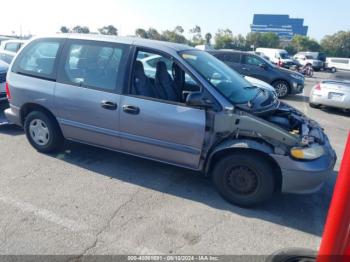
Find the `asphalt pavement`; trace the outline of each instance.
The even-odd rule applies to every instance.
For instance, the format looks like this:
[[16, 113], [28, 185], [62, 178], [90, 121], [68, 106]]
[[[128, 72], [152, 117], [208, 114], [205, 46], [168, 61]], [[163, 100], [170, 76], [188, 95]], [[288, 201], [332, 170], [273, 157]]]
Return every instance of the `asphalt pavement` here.
[[266, 204], [255, 209], [243, 209], [232, 205], [224, 201], [213, 188], [209, 180], [194, 172], [166, 165], [76, 143], [68, 143], [62, 153], [54, 155], [46, 155], [36, 152], [28, 143], [22, 130], [13, 126], [0, 126], [0, 254], [22, 255], [27, 254], [61, 254], [79, 256], [87, 254], [230, 254], [266, 255], [284, 247], [302, 247], [318, 249], [334, 184], [350, 126], [350, 116], [340, 111], [331, 109], [313, 109], [308, 106], [308, 95], [312, 86], [322, 79], [342, 77], [350, 79], [350, 73], [338, 73], [334, 74], [318, 72], [313, 79], [308, 79], [304, 94], [289, 97], [286, 101], [316, 120], [324, 127], [338, 155], [338, 162], [333, 176], [319, 192], [309, 195], [284, 195], [276, 197]]

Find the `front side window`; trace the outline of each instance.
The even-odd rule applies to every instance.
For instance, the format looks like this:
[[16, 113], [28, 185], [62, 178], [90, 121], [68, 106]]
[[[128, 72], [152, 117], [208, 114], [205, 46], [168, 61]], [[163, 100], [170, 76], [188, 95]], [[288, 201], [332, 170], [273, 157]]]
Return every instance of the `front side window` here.
[[207, 53], [202, 51], [196, 50], [186, 51], [180, 52], [181, 57], [192, 67], [201, 75], [217, 90], [223, 95], [230, 101], [234, 104], [240, 104], [245, 103], [253, 99], [258, 93], [257, 89], [240, 75], [225, 64], [219, 60]]
[[18, 58], [17, 58], [13, 67], [13, 72], [20, 73], [33, 76], [53, 78], [54, 70], [55, 63], [59, 48], [60, 48], [61, 44], [59, 40], [48, 40], [46, 41], [42, 40], [40, 41], [36, 41], [28, 45], [20, 54]]
[[112, 91], [116, 89], [118, 79], [126, 65], [121, 64], [125, 62], [126, 48], [124, 45], [118, 46], [104, 45], [100, 43], [79, 43], [75, 44], [72, 44], [68, 47], [66, 59], [63, 68], [63, 73], [60, 77], [60, 81], [70, 84], [106, 90]]
[[244, 58], [244, 64], [256, 66], [258, 66], [264, 63], [262, 60], [257, 57], [250, 55], [245, 55]]
[[152, 52], [148, 52], [139, 50], [137, 54], [134, 63], [132, 75], [131, 89], [127, 92], [132, 95], [146, 97], [161, 100], [180, 103], [185, 103], [187, 93], [193, 91], [199, 91], [200, 89], [199, 85], [197, 85], [195, 80], [187, 73], [171, 58], [164, 55]]

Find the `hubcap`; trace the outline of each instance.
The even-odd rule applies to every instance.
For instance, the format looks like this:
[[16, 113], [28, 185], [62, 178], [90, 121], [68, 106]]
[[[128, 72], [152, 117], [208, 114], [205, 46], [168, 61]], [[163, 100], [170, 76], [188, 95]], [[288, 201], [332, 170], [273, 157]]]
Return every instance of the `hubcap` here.
[[278, 96], [278, 97], [282, 97], [286, 95], [288, 92], [288, 88], [286, 84], [282, 83], [277, 83], [279, 84], [275, 85], [276, 92]]
[[42, 120], [38, 119], [35, 119], [30, 122], [29, 129], [30, 136], [35, 143], [41, 146], [45, 146], [49, 141], [50, 135], [49, 130], [46, 124]]
[[253, 170], [248, 167], [244, 166], [236, 166], [229, 170], [228, 171], [226, 175], [227, 181], [227, 183], [229, 187], [233, 192], [237, 194], [248, 195], [252, 193], [257, 189], [258, 185], [258, 180], [257, 176]]

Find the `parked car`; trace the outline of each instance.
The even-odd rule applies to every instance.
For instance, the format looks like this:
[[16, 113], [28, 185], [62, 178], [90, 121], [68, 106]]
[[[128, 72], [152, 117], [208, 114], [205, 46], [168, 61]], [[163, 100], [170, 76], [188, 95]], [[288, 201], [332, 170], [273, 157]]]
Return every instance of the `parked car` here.
[[27, 41], [28, 40], [24, 40], [10, 39], [12, 40], [8, 40], [1, 42], [0, 49], [0, 60], [1, 60], [9, 64], [11, 63], [14, 57], [21, 48]]
[[285, 97], [289, 94], [295, 94], [302, 93], [304, 88], [304, 77], [302, 74], [278, 67], [274, 65], [268, 61], [257, 55], [248, 52], [238, 51], [226, 51], [218, 50], [208, 52], [213, 55], [220, 60], [227, 64], [231, 68], [241, 74], [259, 79], [266, 82], [274, 87], [279, 98]]
[[2, 61], [0, 61], [0, 102], [6, 100], [7, 100], [6, 95], [5, 87], [6, 83], [6, 76], [8, 68], [8, 64]]
[[[332, 172], [336, 157], [327, 137], [319, 125], [292, 107], [279, 101], [273, 93], [252, 85], [240, 75], [208, 53], [185, 45], [134, 38], [122, 38], [99, 35], [61, 35], [34, 39], [22, 49], [10, 67], [7, 78], [10, 107], [4, 111], [9, 121], [23, 127], [30, 144], [40, 152], [46, 153], [60, 150], [65, 139], [97, 146], [202, 172], [212, 177], [214, 184], [222, 196], [232, 203], [243, 206], [251, 206], [265, 201], [278, 192], [305, 193], [317, 191]], [[155, 77], [147, 77], [141, 59], [157, 54], [172, 63], [174, 78], [169, 75], [165, 60], [157, 62]], [[192, 79], [186, 82], [185, 74]]]
[[343, 58], [331, 57], [327, 57], [326, 59], [326, 63], [325, 68], [331, 71], [332, 72], [336, 72], [338, 69], [343, 70], [350, 70], [350, 58]]
[[288, 69], [294, 66], [298, 65], [296, 61], [290, 57], [290, 56], [287, 51], [283, 49], [265, 48], [258, 48], [254, 51], [260, 53], [261, 56], [266, 56], [268, 57], [270, 62], [274, 64], [278, 64], [279, 62], [279, 60], [282, 64], [282, 66]]
[[311, 55], [308, 54], [304, 52], [299, 52], [301, 53], [297, 53], [294, 57], [294, 59], [298, 61], [300, 65], [304, 67], [308, 66], [312, 67], [315, 71], [320, 71], [324, 66], [324, 65], [323, 61], [316, 59]]
[[310, 101], [309, 103], [311, 107], [317, 108], [323, 105], [326, 106], [338, 108], [346, 110], [350, 110], [350, 81], [330, 80], [325, 80], [320, 83], [314, 86], [310, 93]]

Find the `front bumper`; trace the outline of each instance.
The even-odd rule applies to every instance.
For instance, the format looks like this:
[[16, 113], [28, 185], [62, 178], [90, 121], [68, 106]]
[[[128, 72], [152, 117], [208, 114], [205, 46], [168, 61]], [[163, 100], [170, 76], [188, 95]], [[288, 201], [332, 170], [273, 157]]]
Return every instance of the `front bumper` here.
[[304, 88], [304, 83], [298, 82], [295, 82], [291, 83], [291, 88], [290, 93], [293, 94], [299, 94], [303, 92]]
[[323, 185], [326, 180], [332, 175], [334, 166], [337, 158], [335, 152], [332, 148], [327, 138], [324, 146], [326, 153], [325, 155], [315, 160], [309, 161], [302, 161], [293, 159], [288, 156], [276, 155], [272, 155], [272, 156], [280, 166], [282, 173], [282, 186], [281, 191], [284, 193], [294, 193], [303, 194], [312, 193], [318, 191]]

